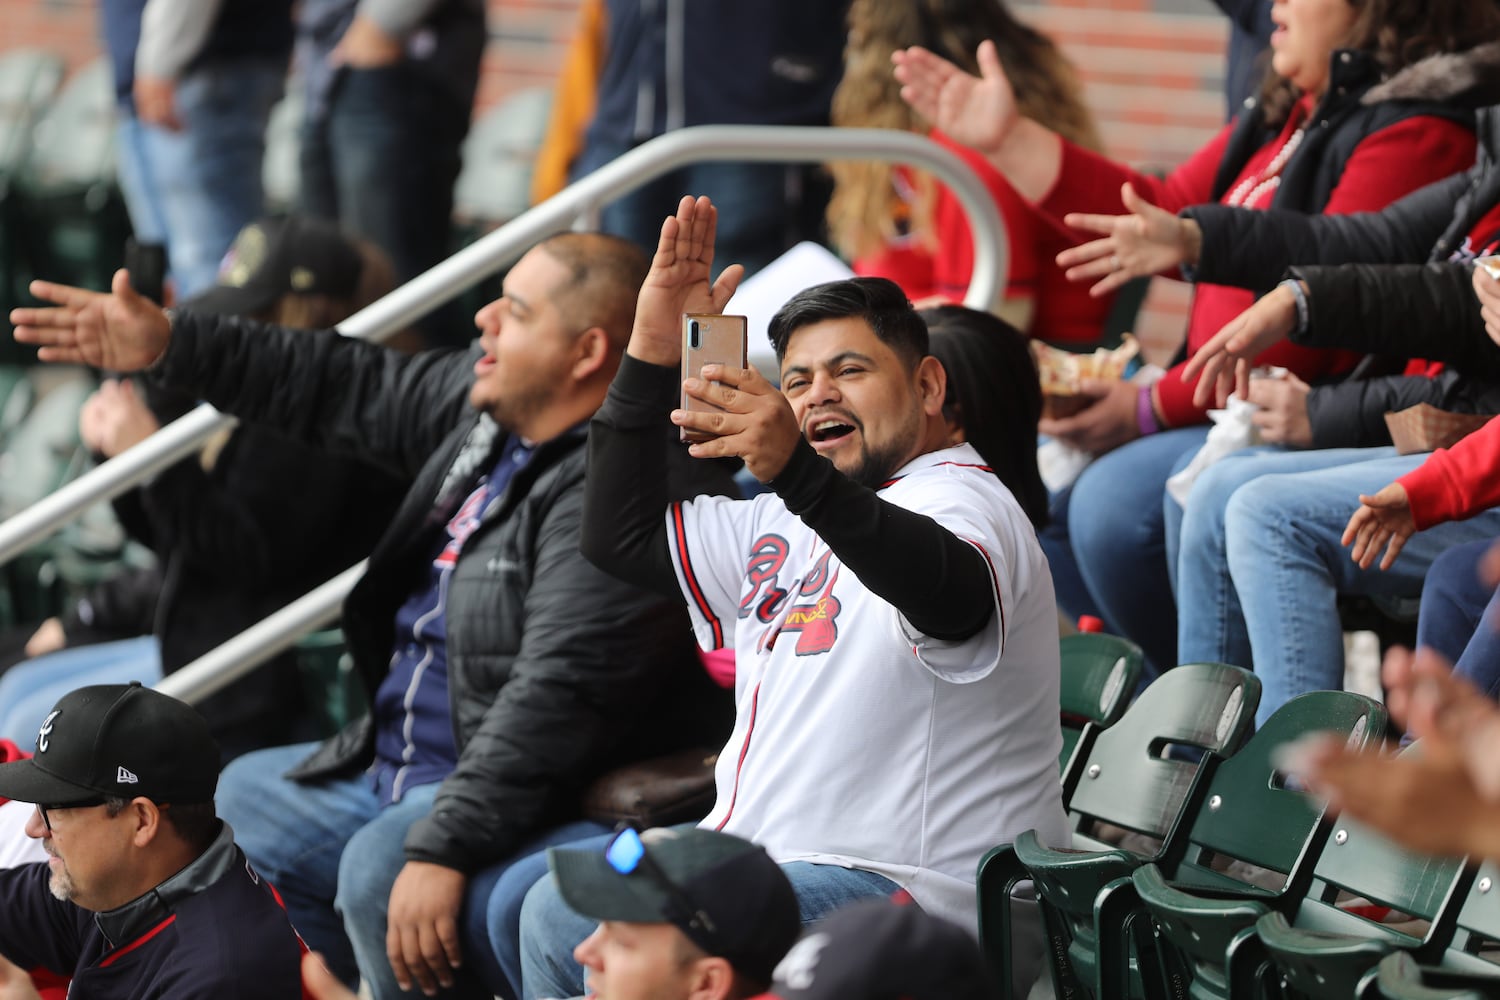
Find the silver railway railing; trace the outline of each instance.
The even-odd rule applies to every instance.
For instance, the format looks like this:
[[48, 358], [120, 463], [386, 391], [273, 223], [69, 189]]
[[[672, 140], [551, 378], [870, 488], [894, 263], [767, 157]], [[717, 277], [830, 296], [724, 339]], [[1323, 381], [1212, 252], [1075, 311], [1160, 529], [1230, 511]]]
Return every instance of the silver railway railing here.
[[[643, 144], [514, 219], [339, 324], [340, 334], [379, 341], [506, 266], [541, 239], [571, 227], [576, 220], [596, 217], [599, 207], [676, 168], [703, 161], [819, 162], [834, 160], [883, 160], [921, 167], [943, 181], [958, 198], [968, 217], [974, 241], [974, 270], [964, 303], [987, 310], [999, 303], [1008, 258], [1004, 229], [993, 200], [971, 169], [952, 153], [922, 137], [893, 130], [747, 126], [700, 126], [674, 131]], [[132, 448], [107, 461], [0, 524], [0, 564], [54, 533], [93, 504], [116, 496], [198, 449], [214, 433], [235, 423], [205, 403]], [[342, 573], [164, 679], [158, 689], [191, 702], [204, 698], [286, 649], [309, 632], [334, 622], [344, 598], [365, 568], [363, 563]]]

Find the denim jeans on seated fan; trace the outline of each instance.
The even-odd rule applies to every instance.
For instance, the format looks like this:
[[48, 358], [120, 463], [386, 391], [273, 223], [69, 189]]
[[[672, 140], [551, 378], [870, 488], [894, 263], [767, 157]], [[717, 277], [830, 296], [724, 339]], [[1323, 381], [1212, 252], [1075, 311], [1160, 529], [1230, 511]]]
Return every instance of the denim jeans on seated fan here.
[[1439, 525], [1413, 535], [1390, 570], [1360, 569], [1340, 539], [1362, 493], [1368, 496], [1423, 463], [1425, 455], [1401, 456], [1388, 448], [1317, 451], [1254, 450], [1230, 456], [1212, 466], [1195, 483], [1182, 519], [1176, 585], [1181, 628], [1179, 652], [1185, 661], [1216, 660], [1254, 668], [1263, 683], [1258, 724], [1294, 696], [1310, 691], [1342, 688], [1344, 667], [1342, 626], [1336, 609], [1339, 594], [1417, 598], [1432, 561], [1451, 546], [1500, 536], [1500, 510], [1490, 510], [1470, 520]]
[[[253, 866], [280, 891], [293, 924], [310, 948], [323, 953], [332, 972], [351, 985], [362, 975], [377, 1000], [410, 997], [398, 989], [385, 952], [386, 918], [390, 889], [406, 860], [403, 845], [408, 828], [430, 812], [439, 783], [410, 788], [398, 802], [382, 807], [366, 774], [314, 783], [293, 782], [282, 775], [313, 753], [316, 742], [257, 751], [234, 760], [221, 775], [216, 800], [219, 814], [230, 826]], [[449, 995], [483, 993], [506, 996], [512, 991], [492, 957], [485, 926], [485, 908], [492, 889], [514, 859], [530, 855], [550, 844], [570, 841], [598, 830], [597, 824], [576, 823], [545, 832], [523, 845], [514, 858], [469, 875], [460, 922], [463, 969], [479, 979], [482, 987], [471, 980]]]
[[1070, 489], [1053, 497], [1052, 522], [1039, 536], [1053, 574], [1059, 606], [1067, 615], [1098, 614], [1111, 634], [1126, 636], [1141, 646], [1148, 660], [1147, 680], [1181, 661], [1176, 648], [1177, 625], [1166, 561], [1161, 510], [1166, 480], [1205, 441], [1207, 426], [1168, 430], [1129, 442], [1091, 462]]

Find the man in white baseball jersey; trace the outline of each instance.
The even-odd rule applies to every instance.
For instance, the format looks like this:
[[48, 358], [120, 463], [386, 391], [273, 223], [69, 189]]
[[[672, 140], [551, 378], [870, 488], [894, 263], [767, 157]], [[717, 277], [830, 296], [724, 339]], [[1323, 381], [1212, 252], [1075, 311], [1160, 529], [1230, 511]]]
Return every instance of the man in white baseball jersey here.
[[[898, 288], [887, 280], [858, 278], [809, 288], [783, 306], [768, 329], [782, 367], [780, 392], [757, 372], [711, 366], [679, 385], [681, 315], [721, 311], [739, 277], [735, 267], [709, 285], [716, 211], [706, 198], [686, 198], [667, 222], [639, 301], [628, 353], [592, 426], [583, 533], [584, 554], [615, 575], [686, 597], [703, 647], [733, 646], [737, 668], [737, 722], [717, 765], [717, 804], [702, 825], [761, 843], [789, 874], [807, 921], [853, 898], [906, 890], [926, 911], [974, 927], [974, 873], [983, 851], [1033, 827], [1049, 843], [1067, 843], [1057, 775], [1058, 649], [1052, 581], [1030, 524], [1016, 501], [943, 415], [946, 373], [927, 352], [927, 329]], [[717, 435], [689, 448], [696, 458], [738, 457], [771, 491], [746, 502], [707, 497], [669, 505], [662, 489], [661, 424], [667, 413], [676, 425]], [[522, 929], [526, 996], [569, 996], [579, 991], [565, 958], [588, 927], [566, 917], [550, 882], [542, 882], [526, 899]], [[680, 390], [719, 408], [711, 412], [672, 409]]]

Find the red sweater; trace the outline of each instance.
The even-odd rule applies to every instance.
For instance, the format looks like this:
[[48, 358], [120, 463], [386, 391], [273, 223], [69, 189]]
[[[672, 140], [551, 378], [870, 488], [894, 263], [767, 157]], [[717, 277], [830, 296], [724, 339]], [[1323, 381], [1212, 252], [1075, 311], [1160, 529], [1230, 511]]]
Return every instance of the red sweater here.
[[1424, 530], [1437, 524], [1472, 517], [1489, 508], [1500, 505], [1500, 417], [1496, 417], [1449, 448], [1434, 451], [1422, 465], [1397, 480], [1406, 490], [1417, 530]]
[[[1366, 137], [1351, 156], [1323, 212], [1337, 214], [1377, 210], [1409, 192], [1470, 166], [1475, 155], [1475, 135], [1461, 124], [1431, 116], [1416, 116], [1399, 122]], [[1143, 174], [1065, 142], [1060, 179], [1038, 208], [1059, 221], [1066, 212], [1120, 213], [1119, 190], [1128, 179], [1143, 198], [1171, 212], [1209, 201], [1214, 179], [1231, 132], [1228, 125], [1217, 136], [1164, 179]], [[1226, 324], [1254, 302], [1254, 294], [1246, 290], [1201, 283], [1196, 288], [1187, 330], [1189, 357]], [[1358, 357], [1350, 352], [1313, 349], [1284, 342], [1258, 356], [1256, 364], [1284, 366], [1308, 381], [1346, 372]], [[1195, 383], [1183, 383], [1178, 366], [1156, 385], [1159, 403], [1166, 426], [1183, 426], [1206, 422], [1206, 409], [1192, 404]], [[1243, 179], [1259, 174], [1283, 145], [1289, 129], [1256, 153], [1228, 189], [1233, 192]]]
[[[1087, 284], [1069, 282], [1054, 262], [1056, 254], [1079, 241], [1072, 231], [1035, 211], [981, 155], [935, 131], [929, 137], [962, 158], [980, 178], [995, 201], [1005, 227], [1008, 246], [1008, 270], [1004, 298], [1032, 300], [1035, 304], [1028, 332], [1037, 338], [1060, 343], [1092, 344], [1098, 341], [1114, 297], [1090, 298]], [[973, 270], [973, 242], [969, 222], [960, 202], [945, 185], [937, 184], [932, 220], [939, 246], [934, 254], [915, 236], [908, 236], [852, 263], [856, 273], [895, 280], [913, 301], [935, 296], [961, 303]], [[900, 169], [897, 180], [909, 184], [909, 173]]]

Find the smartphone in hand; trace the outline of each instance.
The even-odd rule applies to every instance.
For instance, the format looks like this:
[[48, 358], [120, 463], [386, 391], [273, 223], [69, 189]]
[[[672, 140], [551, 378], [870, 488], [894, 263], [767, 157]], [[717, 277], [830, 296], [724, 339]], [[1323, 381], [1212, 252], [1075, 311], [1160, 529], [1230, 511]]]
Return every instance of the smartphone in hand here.
[[163, 305], [167, 262], [165, 247], [160, 244], [138, 242], [134, 237], [128, 237], [125, 244], [124, 266], [129, 273], [131, 286], [135, 292], [159, 305]]
[[[693, 314], [683, 314], [682, 380], [699, 376], [704, 365], [714, 363], [741, 369], [747, 367], [747, 320], [746, 316]], [[681, 409], [707, 413], [717, 408], [682, 392]], [[689, 443], [707, 440], [714, 436], [700, 431], [681, 428], [681, 441]]]

